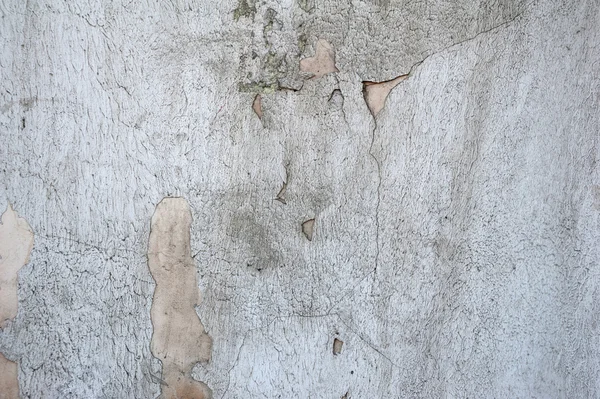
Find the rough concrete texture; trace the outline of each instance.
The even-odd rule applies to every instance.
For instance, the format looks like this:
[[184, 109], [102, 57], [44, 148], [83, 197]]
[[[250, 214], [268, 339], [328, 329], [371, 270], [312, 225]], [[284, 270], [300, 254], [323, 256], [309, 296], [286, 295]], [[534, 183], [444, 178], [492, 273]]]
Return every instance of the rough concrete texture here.
[[[0, 210], [10, 201], [37, 234], [29, 263], [18, 272], [18, 317], [0, 333], [0, 351], [19, 364], [20, 395], [33, 398], [155, 398], [161, 393], [161, 362], [151, 354], [151, 306], [156, 287], [147, 263], [150, 222], [156, 206], [164, 197], [185, 197], [191, 209], [190, 245], [203, 302], [195, 310], [213, 343], [210, 362], [196, 364], [191, 376], [206, 383], [215, 398], [355, 398], [520, 397], [553, 398], [600, 396], [600, 189], [598, 132], [600, 127], [600, 3], [595, 0], [495, 1], [313, 0], [120, 2], [6, 1], [0, 4]], [[319, 39], [332, 45], [337, 71], [312, 79], [300, 70], [300, 61], [316, 55]], [[375, 121], [363, 98], [363, 82], [384, 82], [406, 74], [410, 75], [391, 90]], [[300, 227], [309, 217], [317, 220], [312, 241], [307, 240]], [[261, 93], [262, 120], [256, 116], [251, 103]], [[333, 355], [334, 338], [344, 342], [341, 353]]]

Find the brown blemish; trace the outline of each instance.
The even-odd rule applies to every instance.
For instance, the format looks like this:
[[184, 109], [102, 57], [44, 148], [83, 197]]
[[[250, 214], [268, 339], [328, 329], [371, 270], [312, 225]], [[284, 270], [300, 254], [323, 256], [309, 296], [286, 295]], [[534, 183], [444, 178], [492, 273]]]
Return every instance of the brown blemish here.
[[25, 111], [29, 111], [37, 102], [38, 100], [37, 96], [32, 97], [22, 98], [21, 98], [19, 102]]
[[333, 354], [336, 355], [340, 354], [342, 351], [342, 349], [344, 342], [340, 340], [337, 338], [335, 338], [333, 344]]
[[252, 106], [252, 108], [257, 116], [262, 120], [263, 113], [262, 108], [262, 99], [260, 94], [257, 94], [254, 99]]
[[402, 75], [394, 79], [382, 82], [363, 81], [363, 95], [366, 103], [370, 111], [375, 118], [385, 105], [386, 100], [391, 90], [408, 77], [408, 74]]
[[329, 73], [338, 72], [340, 71], [335, 67], [335, 55], [333, 47], [325, 40], [321, 39], [317, 41], [316, 46], [315, 56], [306, 58], [300, 61], [300, 71], [313, 74], [313, 79], [319, 78]]
[[341, 398], [342, 399], [350, 399], [349, 392], [348, 390]]
[[306, 221], [302, 223], [302, 231], [303, 233], [309, 241], [312, 241], [314, 230], [315, 219], [314, 218]]
[[162, 379], [165, 383], [160, 398], [165, 399], [209, 399], [213, 394], [206, 384], [194, 380], [191, 376], [192, 369], [197, 362], [209, 362], [211, 356], [212, 340], [206, 332], [195, 310], [195, 306], [200, 303], [200, 294], [197, 282], [195, 265], [191, 256], [190, 241], [190, 230], [192, 219], [190, 208], [186, 200], [182, 198], [164, 198], [157, 206], [152, 218], [148, 254], [149, 269], [156, 284], [151, 311], [153, 330], [151, 345], [152, 354], [162, 362]]
[[16, 363], [5, 358], [1, 352], [0, 355], [0, 399], [19, 399], [18, 371], [18, 367]]
[[2, 217], [0, 227], [0, 328], [5, 327], [6, 323], [16, 317], [18, 304], [17, 289], [17, 283], [18, 271], [29, 261], [29, 257], [33, 246], [34, 236], [30, 226], [24, 218], [20, 218], [9, 203]]

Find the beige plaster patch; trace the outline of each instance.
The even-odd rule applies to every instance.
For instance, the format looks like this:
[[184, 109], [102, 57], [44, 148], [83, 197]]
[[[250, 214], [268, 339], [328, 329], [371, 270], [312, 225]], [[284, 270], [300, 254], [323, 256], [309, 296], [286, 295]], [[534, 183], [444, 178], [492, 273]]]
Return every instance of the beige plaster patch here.
[[262, 99], [260, 94], [257, 94], [254, 99], [252, 106], [253, 109], [256, 115], [262, 120], [263, 113], [262, 108]]
[[18, 367], [16, 363], [5, 358], [1, 352], [0, 355], [0, 399], [19, 399], [18, 371]]
[[333, 47], [325, 40], [321, 39], [317, 41], [316, 46], [315, 56], [306, 58], [300, 61], [300, 71], [313, 74], [312, 78], [317, 79], [329, 73], [340, 72], [335, 65], [335, 53]]
[[315, 219], [310, 219], [302, 223], [302, 231], [303, 233], [309, 241], [312, 241], [314, 232], [314, 229]]
[[8, 321], [14, 319], [17, 314], [18, 301], [17, 294], [17, 283], [18, 271], [29, 261], [29, 257], [33, 246], [34, 238], [33, 232], [26, 220], [18, 216], [10, 204], [2, 216], [0, 227], [0, 328], [4, 327]]
[[151, 342], [151, 351], [156, 358], [160, 359], [163, 365], [162, 378], [166, 384], [162, 386], [161, 399], [207, 399], [212, 397], [212, 393], [206, 384], [194, 380], [190, 373], [196, 363], [210, 361], [213, 340], [206, 333], [194, 307], [200, 302], [200, 294], [197, 282], [196, 267], [191, 256], [190, 239], [190, 230], [192, 219], [190, 208], [186, 200], [182, 198], [164, 198], [157, 206], [152, 218], [148, 254], [149, 269], [156, 283], [151, 312], [151, 317], [154, 330]]
[[408, 75], [401, 75], [394, 79], [382, 82], [373, 82], [367, 81], [363, 82], [363, 94], [367, 105], [374, 118], [384, 108], [386, 100], [391, 90], [408, 77]]

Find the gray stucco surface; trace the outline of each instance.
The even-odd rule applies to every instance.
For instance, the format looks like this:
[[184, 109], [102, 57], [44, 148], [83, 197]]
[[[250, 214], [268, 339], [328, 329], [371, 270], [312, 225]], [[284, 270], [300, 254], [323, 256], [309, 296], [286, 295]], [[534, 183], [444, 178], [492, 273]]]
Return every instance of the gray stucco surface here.
[[[150, 219], [163, 197], [182, 196], [192, 211], [191, 246], [203, 300], [196, 310], [213, 343], [211, 361], [194, 367], [194, 377], [211, 387], [214, 398], [457, 398], [489, 397], [584, 398], [600, 397], [600, 173], [600, 4], [596, 1], [329, 1], [260, 1], [74, 2], [5, 0], [0, 5], [0, 213], [10, 203], [36, 234], [30, 260], [19, 272], [19, 314], [0, 334], [0, 353], [18, 362], [20, 395], [32, 398], [154, 398], [160, 394], [161, 363], [150, 352], [153, 282], [147, 260]], [[312, 56], [318, 39], [332, 44], [338, 71], [313, 80], [298, 70], [299, 60]], [[363, 81], [383, 81], [411, 74], [391, 91], [383, 110], [374, 119], [363, 100]], [[302, 233], [302, 222], [315, 218], [312, 241]], [[262, 94], [262, 121], [251, 108], [256, 93]], [[344, 341], [341, 353], [333, 355], [334, 338]], [[285, 203], [275, 200], [286, 181]]]

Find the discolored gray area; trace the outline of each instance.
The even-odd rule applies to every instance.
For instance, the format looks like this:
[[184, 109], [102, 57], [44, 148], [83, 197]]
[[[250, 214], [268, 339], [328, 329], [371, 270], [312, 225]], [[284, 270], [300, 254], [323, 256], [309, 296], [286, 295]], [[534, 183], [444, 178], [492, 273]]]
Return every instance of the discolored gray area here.
[[[597, 167], [600, 96], [600, 5], [594, 1], [338, 1], [108, 2], [8, 1], [0, 6], [0, 210], [10, 202], [31, 227], [36, 239], [28, 263], [18, 273], [18, 317], [0, 332], [0, 353], [19, 364], [19, 389], [24, 398], [157, 398], [161, 385], [161, 364], [151, 353], [152, 322], [149, 316], [155, 289], [147, 258], [151, 219], [157, 204], [165, 197], [181, 197], [188, 201], [192, 216], [190, 244], [202, 300], [196, 311], [213, 344], [209, 363], [196, 365], [192, 377], [207, 384], [215, 398], [594, 397], [599, 396], [600, 178]], [[336, 70], [316, 78], [300, 70], [300, 61], [315, 56], [320, 39], [332, 46]], [[403, 75], [374, 118], [365, 102], [362, 82], [385, 82]], [[314, 218], [313, 233], [309, 241], [301, 225]], [[260, 119], [252, 105], [260, 93]], [[334, 355], [335, 339], [344, 347]]]

